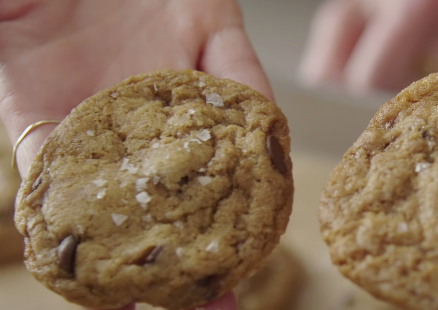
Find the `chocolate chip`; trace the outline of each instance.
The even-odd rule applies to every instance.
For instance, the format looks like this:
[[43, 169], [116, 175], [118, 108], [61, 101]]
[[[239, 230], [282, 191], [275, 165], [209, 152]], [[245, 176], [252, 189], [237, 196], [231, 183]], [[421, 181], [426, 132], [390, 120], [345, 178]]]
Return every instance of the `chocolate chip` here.
[[142, 251], [142, 253], [136, 258], [132, 259], [129, 263], [139, 265], [150, 264], [155, 262], [158, 256], [161, 252], [163, 250], [163, 246], [151, 246]]
[[180, 187], [188, 183], [189, 179], [188, 176], [183, 176], [185, 177], [182, 177], [178, 183]]
[[206, 293], [205, 298], [206, 301], [210, 301], [216, 298], [220, 289], [220, 277], [217, 275], [211, 275], [200, 279], [196, 281], [196, 284], [201, 287], [205, 288]]
[[75, 260], [77, 247], [79, 243], [78, 239], [71, 235], [64, 238], [58, 247], [57, 253], [59, 261], [59, 265], [61, 269], [69, 273], [73, 273], [74, 271]]
[[34, 191], [42, 184], [43, 180], [42, 175], [39, 175], [37, 179], [34, 182], [31, 187], [32, 191]]
[[145, 260], [145, 263], [154, 263], [156, 260], [158, 256], [161, 252], [163, 250], [163, 246], [157, 246], [152, 249], [152, 251], [147, 256]]
[[284, 160], [284, 153], [283, 149], [278, 140], [275, 136], [269, 136], [267, 137], [266, 144], [267, 150], [270, 157], [271, 161], [274, 166], [280, 173], [284, 173], [287, 171], [287, 167]]

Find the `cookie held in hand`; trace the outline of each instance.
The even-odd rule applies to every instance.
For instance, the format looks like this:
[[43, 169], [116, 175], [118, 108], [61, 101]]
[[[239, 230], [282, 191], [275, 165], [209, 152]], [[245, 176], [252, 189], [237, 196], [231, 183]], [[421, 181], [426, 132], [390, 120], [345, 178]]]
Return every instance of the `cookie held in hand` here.
[[323, 192], [319, 214], [323, 238], [329, 246], [332, 259], [343, 274], [375, 296], [406, 309], [417, 310], [438, 309], [438, 205], [438, 83], [438, 74], [433, 74], [407, 87], [394, 98], [383, 105], [371, 121], [365, 131], [343, 157], [342, 161], [334, 170]]
[[19, 191], [15, 218], [17, 226], [26, 239], [25, 263], [28, 269], [39, 281], [68, 300], [92, 308], [116, 308], [131, 302], [143, 302], [170, 309], [190, 308], [207, 302], [234, 288], [240, 280], [247, 277], [261, 266], [285, 230], [291, 210], [293, 190], [287, 120], [277, 106], [250, 88], [230, 80], [218, 79], [200, 72], [163, 70], [130, 78], [85, 100], [54, 130], [44, 143]]

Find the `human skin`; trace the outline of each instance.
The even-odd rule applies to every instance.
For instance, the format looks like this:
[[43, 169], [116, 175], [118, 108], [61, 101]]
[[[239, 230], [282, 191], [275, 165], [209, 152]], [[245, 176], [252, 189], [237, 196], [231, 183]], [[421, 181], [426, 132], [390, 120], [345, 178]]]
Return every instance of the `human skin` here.
[[434, 0], [328, 0], [323, 3], [313, 18], [307, 44], [299, 70], [299, 75], [304, 83], [311, 86], [328, 86], [339, 88], [358, 93], [365, 93], [378, 90], [397, 92], [411, 83], [427, 74], [438, 70], [438, 1]]
[[[241, 12], [234, 0], [79, 0], [0, 0], [0, 115], [13, 144], [27, 126], [41, 120], [62, 120], [71, 110], [87, 97], [134, 74], [165, 68], [178, 69], [190, 68], [197, 69], [221, 78], [229, 78], [248, 85], [264, 94], [267, 98], [274, 100], [269, 84], [243, 28]], [[25, 176], [31, 162], [44, 140], [56, 125], [46, 124], [35, 129], [25, 138], [18, 148], [16, 157], [20, 175]], [[235, 310], [235, 301], [233, 295], [227, 294], [217, 301], [207, 305], [208, 309]], [[128, 305], [122, 310], [132, 310], [136, 305]]]

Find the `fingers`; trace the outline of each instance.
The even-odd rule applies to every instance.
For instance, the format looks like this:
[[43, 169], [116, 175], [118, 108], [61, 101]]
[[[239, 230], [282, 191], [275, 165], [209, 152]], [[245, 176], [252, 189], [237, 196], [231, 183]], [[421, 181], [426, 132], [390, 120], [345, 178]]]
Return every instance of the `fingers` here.
[[299, 69], [300, 77], [304, 83], [312, 85], [315, 84], [327, 84], [340, 83], [343, 78], [343, 71], [352, 51], [360, 36], [365, 25], [365, 17], [357, 1], [345, 0], [336, 0], [324, 3], [315, 16], [309, 35], [309, 40]]
[[437, 16], [438, 1], [424, 0], [415, 1], [407, 0], [402, 1], [396, 0], [382, 1], [379, 9], [372, 15], [345, 69], [345, 82], [352, 89], [359, 91], [366, 91], [372, 89], [378, 89], [398, 91], [407, 86], [415, 80], [420, 78], [420, 62], [431, 35], [431, 30]]
[[252, 46], [241, 24], [224, 28], [212, 34], [207, 41], [204, 49], [204, 53], [201, 59], [199, 69], [220, 78], [229, 78], [249, 86], [263, 94], [270, 100], [274, 102], [274, 97], [270, 85], [254, 51]]
[[380, 1], [360, 0], [333, 0], [326, 3], [315, 17], [309, 40], [308, 48], [305, 52], [300, 70], [301, 77], [307, 84], [337, 84], [358, 92], [368, 91], [374, 89], [397, 91], [406, 86], [413, 81], [421, 77], [421, 64], [432, 39], [436, 38], [434, 32], [438, 25], [438, 1], [432, 0], [384, 0]]

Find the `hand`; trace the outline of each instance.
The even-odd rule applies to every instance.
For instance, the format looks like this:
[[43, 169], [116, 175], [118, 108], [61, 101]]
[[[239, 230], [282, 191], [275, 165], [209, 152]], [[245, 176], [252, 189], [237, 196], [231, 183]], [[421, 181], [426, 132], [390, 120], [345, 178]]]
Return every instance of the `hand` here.
[[[129, 0], [125, 1], [111, 0], [78, 1], [72, 0], [0, 0], [0, 83], [0, 113], [10, 137], [13, 142], [29, 124], [46, 119], [62, 119], [85, 98], [134, 74], [162, 68], [195, 68], [217, 76], [230, 78], [246, 84], [265, 94], [268, 98], [273, 99], [269, 85], [243, 29], [240, 11], [234, 0]], [[44, 125], [28, 135], [18, 149], [17, 160], [21, 175], [25, 174], [33, 157], [54, 125]]]
[[434, 0], [330, 0], [323, 4], [314, 18], [312, 25], [308, 44], [300, 68], [300, 75], [305, 83], [311, 85], [330, 85], [340, 87], [359, 92], [374, 90], [399, 91], [414, 81], [433, 71], [438, 71], [438, 5], [438, 1]]
[[[258, 90], [273, 101], [273, 97], [269, 85], [243, 29], [240, 11], [234, 0], [96, 0], [92, 1], [82, 0], [0, 0], [0, 113], [11, 140], [15, 142], [17, 138], [27, 126], [40, 120], [55, 119], [61, 120], [85, 98], [133, 74], [164, 68], [195, 68], [220, 77], [230, 78], [246, 84]], [[21, 176], [25, 175], [32, 160], [44, 140], [55, 125], [44, 125], [36, 129], [24, 139], [17, 151], [17, 161]], [[228, 294], [209, 307], [218, 308], [217, 304], [222, 303], [221, 310], [235, 310], [235, 300]], [[133, 309], [132, 304], [123, 309]]]

